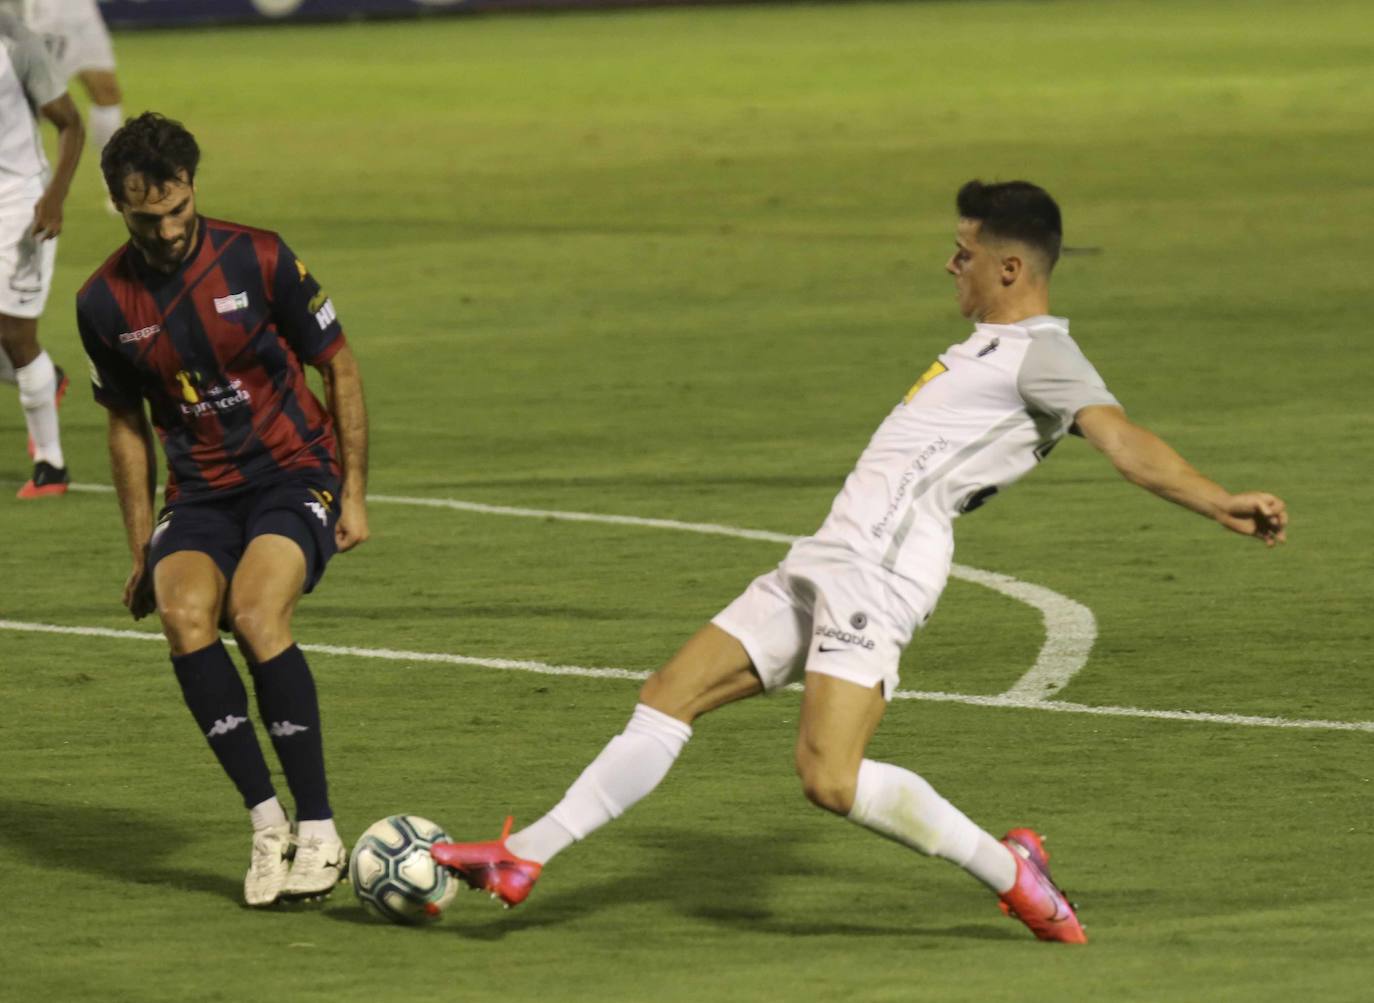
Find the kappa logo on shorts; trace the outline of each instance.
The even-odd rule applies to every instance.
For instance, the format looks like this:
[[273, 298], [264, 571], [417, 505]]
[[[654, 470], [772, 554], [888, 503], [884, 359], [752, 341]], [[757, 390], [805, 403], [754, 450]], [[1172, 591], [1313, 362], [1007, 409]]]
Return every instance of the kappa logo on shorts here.
[[317, 501], [310, 501], [303, 504], [320, 520], [322, 524], [327, 526], [328, 522], [328, 510], [324, 505]]

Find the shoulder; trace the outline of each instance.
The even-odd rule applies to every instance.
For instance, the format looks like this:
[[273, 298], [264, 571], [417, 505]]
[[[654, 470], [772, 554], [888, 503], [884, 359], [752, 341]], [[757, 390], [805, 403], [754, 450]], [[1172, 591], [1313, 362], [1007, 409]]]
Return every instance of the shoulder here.
[[116, 284], [129, 281], [127, 274], [126, 259], [130, 248], [127, 242], [113, 252], [88, 278], [78, 291], [77, 298], [78, 307], [84, 306], [96, 295], [98, 290], [106, 290]]
[[202, 217], [202, 223], [206, 228], [208, 236], [221, 242], [236, 236], [247, 237], [255, 243], [269, 243], [273, 244], [281, 242], [281, 237], [276, 231], [216, 218]]

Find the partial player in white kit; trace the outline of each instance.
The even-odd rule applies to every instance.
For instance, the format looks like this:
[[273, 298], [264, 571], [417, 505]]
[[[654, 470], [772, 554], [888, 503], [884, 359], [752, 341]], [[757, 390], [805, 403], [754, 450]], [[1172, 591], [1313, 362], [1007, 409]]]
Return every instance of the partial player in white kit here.
[[[84, 144], [84, 130], [78, 112], [51, 63], [41, 41], [13, 15], [0, 10], [0, 349], [0, 382], [17, 383], [29, 433], [30, 451], [35, 462], [33, 477], [19, 490], [18, 497], [27, 499], [66, 493], [68, 477], [60, 441], [57, 405], [67, 380], [38, 342], [37, 328], [51, 288], [58, 233], [62, 230], [62, 208]], [[50, 171], [38, 130], [39, 116], [57, 126], [59, 155], [56, 171]]]
[[695, 718], [725, 704], [805, 679], [795, 763], [808, 800], [867, 829], [964, 868], [998, 895], [1003, 911], [1023, 921], [1042, 941], [1086, 942], [1073, 907], [1052, 881], [1041, 836], [1027, 827], [1012, 828], [1000, 841], [978, 826], [913, 772], [863, 755], [896, 686], [900, 653], [932, 613], [949, 573], [953, 550], [952, 522], [1031, 470], [1068, 431], [1087, 437], [1132, 482], [1271, 546], [1285, 539], [1286, 509], [1280, 498], [1264, 493], [1231, 494], [1196, 471], [1158, 437], [1130, 420], [1068, 333], [1068, 321], [1049, 313], [1049, 277], [1061, 251], [1060, 209], [1045, 191], [1024, 181], [993, 184], [971, 181], [959, 190], [956, 250], [945, 266], [954, 279], [961, 313], [976, 322], [972, 335], [941, 353], [877, 430], [816, 534], [798, 541], [777, 568], [758, 578], [646, 682], [627, 728], [607, 745], [548, 814], [523, 831], [488, 842], [435, 844], [431, 854], [473, 885], [514, 906], [526, 898], [548, 859], [630, 808], [658, 785], [690, 737]]
[[12, 4], [19, 6], [26, 25], [42, 38], [63, 81], [78, 79], [91, 101], [88, 115], [90, 136], [97, 154], [123, 122], [121, 89], [118, 81], [113, 45], [96, 0], [7, 0]]

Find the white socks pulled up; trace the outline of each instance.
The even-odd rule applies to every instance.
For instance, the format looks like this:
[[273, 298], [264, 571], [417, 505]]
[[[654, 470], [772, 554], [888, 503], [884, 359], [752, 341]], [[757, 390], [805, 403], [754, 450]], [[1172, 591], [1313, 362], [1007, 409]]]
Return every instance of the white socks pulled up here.
[[646, 796], [663, 780], [693, 732], [689, 725], [644, 704], [638, 704], [624, 731], [611, 740], [568, 790], [563, 799], [546, 816], [507, 839], [508, 850], [516, 856], [543, 864], [576, 840], [580, 840], [623, 813]]
[[935, 791], [929, 783], [914, 773], [889, 764], [863, 760], [859, 771], [854, 802], [848, 818], [858, 824], [927, 855], [946, 859], [962, 867], [998, 894], [1008, 891], [1015, 882], [1016, 864], [1011, 852]]

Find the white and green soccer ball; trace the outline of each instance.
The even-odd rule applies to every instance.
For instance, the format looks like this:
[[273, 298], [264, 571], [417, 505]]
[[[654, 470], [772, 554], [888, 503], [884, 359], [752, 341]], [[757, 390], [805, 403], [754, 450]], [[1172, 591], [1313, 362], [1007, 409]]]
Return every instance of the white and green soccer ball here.
[[448, 835], [433, 821], [414, 815], [394, 815], [373, 824], [355, 842], [350, 861], [350, 875], [356, 895], [367, 910], [391, 922], [412, 925], [438, 920], [458, 891], [460, 881], [432, 859], [429, 848], [436, 842], [449, 841]]

